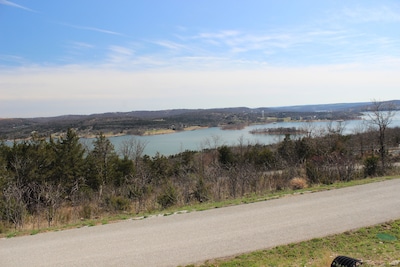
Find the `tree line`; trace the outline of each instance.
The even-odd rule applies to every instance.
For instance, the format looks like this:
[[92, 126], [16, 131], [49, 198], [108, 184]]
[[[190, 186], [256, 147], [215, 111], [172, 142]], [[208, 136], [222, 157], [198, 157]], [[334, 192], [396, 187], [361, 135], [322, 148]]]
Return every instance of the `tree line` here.
[[357, 129], [350, 135], [343, 135], [344, 124], [332, 124], [325, 129], [308, 128], [305, 135], [297, 136], [287, 134], [281, 142], [272, 145], [252, 144], [240, 138], [235, 146], [226, 146], [216, 137], [207, 140], [200, 151], [187, 151], [171, 156], [157, 154], [153, 157], [143, 154], [146, 144], [134, 138], [124, 142], [117, 150], [110, 141], [101, 132], [90, 146], [84, 146], [74, 129], [69, 129], [64, 136], [56, 139], [40, 137], [35, 133], [30, 140], [18, 142], [8, 145], [4, 142], [0, 143], [0, 230], [9, 227], [22, 228], [27, 227], [36, 228], [87, 219], [107, 214], [124, 212], [137, 213], [167, 208], [171, 206], [222, 200], [241, 197], [252, 194], [264, 194], [268, 192], [289, 188], [296, 189], [317, 184], [329, 184], [339, 181], [346, 181], [371, 176], [393, 173], [397, 171], [393, 163], [399, 161], [399, 155], [391, 148], [398, 148], [400, 141], [400, 129], [385, 127], [384, 131], [378, 127]]

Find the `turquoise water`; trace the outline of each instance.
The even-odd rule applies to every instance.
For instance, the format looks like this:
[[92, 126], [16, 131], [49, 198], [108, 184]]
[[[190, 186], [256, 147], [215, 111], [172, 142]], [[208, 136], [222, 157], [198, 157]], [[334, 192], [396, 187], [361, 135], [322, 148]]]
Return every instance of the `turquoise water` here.
[[[163, 135], [145, 136], [122, 136], [109, 138], [114, 145], [115, 149], [118, 151], [122, 145], [123, 141], [135, 138], [147, 144], [144, 153], [150, 156], [154, 156], [157, 152], [165, 156], [176, 154], [188, 150], [199, 150], [216, 147], [223, 145], [237, 145], [241, 143], [245, 145], [250, 144], [269, 144], [276, 143], [283, 140], [284, 136], [280, 135], [271, 135], [251, 134], [250, 131], [255, 129], [264, 128], [292, 127], [310, 130], [315, 134], [325, 131], [330, 124], [332, 128], [343, 127], [343, 134], [351, 134], [358, 130], [365, 129], [369, 126], [368, 122], [364, 120], [351, 120], [353, 121], [335, 122], [283, 122], [272, 124], [256, 125], [252, 125], [240, 130], [222, 130], [216, 127], [191, 131], [186, 131]], [[397, 115], [389, 126], [392, 127], [400, 127], [400, 114]]]

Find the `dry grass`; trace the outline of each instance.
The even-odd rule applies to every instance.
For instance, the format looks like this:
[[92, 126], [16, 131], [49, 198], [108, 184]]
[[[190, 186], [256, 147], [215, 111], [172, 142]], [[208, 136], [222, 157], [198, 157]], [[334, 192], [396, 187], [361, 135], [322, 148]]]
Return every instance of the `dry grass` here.
[[158, 135], [169, 134], [174, 133], [177, 131], [170, 129], [151, 129], [153, 130], [149, 130], [145, 131], [143, 135], [145, 136]]
[[304, 178], [299, 177], [295, 177], [290, 180], [289, 185], [292, 190], [297, 190], [307, 188], [308, 186], [307, 180]]

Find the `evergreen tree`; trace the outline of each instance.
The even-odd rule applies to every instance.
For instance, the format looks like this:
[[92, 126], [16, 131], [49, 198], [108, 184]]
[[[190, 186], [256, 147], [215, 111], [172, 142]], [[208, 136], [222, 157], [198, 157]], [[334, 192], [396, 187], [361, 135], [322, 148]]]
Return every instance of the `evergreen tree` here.
[[100, 196], [102, 195], [102, 191], [104, 186], [112, 182], [115, 177], [115, 164], [117, 161], [118, 156], [115, 152], [114, 147], [108, 138], [106, 138], [101, 132], [93, 142], [94, 149], [88, 154], [87, 160], [87, 174], [88, 184], [94, 189], [99, 191]]
[[84, 160], [85, 150], [80, 142], [76, 132], [69, 128], [65, 136], [66, 137], [61, 137], [55, 144], [51, 138], [50, 143], [53, 144], [55, 155], [53, 181], [54, 182], [62, 184], [65, 188], [68, 193], [76, 182], [81, 179], [83, 175], [84, 165], [85, 161]]

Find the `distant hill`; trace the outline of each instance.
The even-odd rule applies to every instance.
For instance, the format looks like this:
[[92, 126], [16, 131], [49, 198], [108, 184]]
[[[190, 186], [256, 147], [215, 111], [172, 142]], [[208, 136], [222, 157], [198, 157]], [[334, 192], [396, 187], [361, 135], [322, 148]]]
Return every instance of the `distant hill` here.
[[[360, 102], [356, 103], [346, 103], [326, 104], [306, 105], [290, 106], [267, 108], [272, 111], [281, 112], [336, 112], [340, 111], [345, 112], [358, 112], [367, 111], [372, 106], [371, 102]], [[400, 110], [400, 100], [393, 100], [391, 101], [385, 101], [392, 103]]]
[[[359, 112], [366, 111], [372, 106], [372, 102], [363, 102], [361, 103], [348, 103], [326, 104], [252, 108], [242, 107], [203, 109], [179, 109], [148, 111], [110, 112], [98, 114], [84, 115], [67, 115], [52, 117], [28, 118], [0, 119], [0, 139], [6, 139], [25, 138], [30, 136], [33, 131], [37, 132], [41, 135], [48, 136], [54, 133], [63, 133], [69, 128], [73, 128], [77, 130], [79, 134], [85, 136], [101, 132], [115, 134], [142, 134], [149, 129], [171, 129], [178, 130], [190, 126], [206, 126], [204, 127], [231, 125], [241, 125], [253, 123], [266, 123], [264, 117], [287, 118], [311, 118], [335, 120], [340, 119], [346, 120], [355, 118], [359, 116]], [[387, 101], [396, 105], [397, 109], [400, 109], [400, 100]]]

